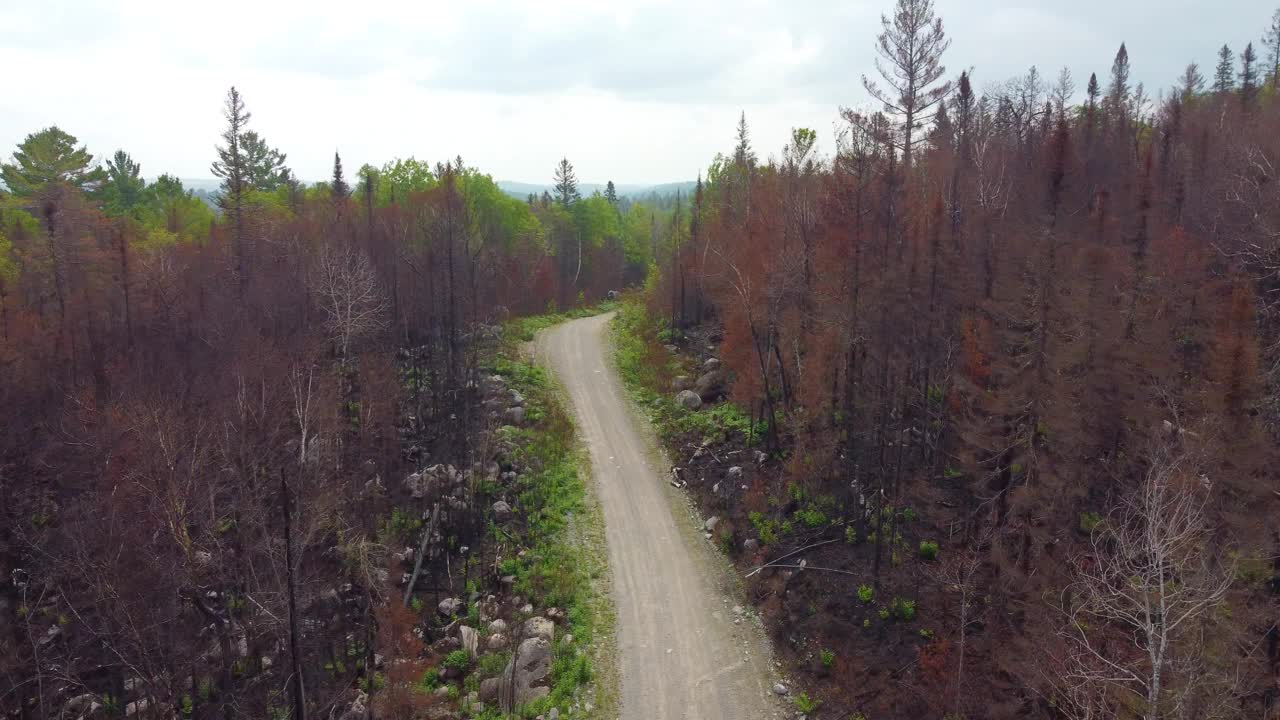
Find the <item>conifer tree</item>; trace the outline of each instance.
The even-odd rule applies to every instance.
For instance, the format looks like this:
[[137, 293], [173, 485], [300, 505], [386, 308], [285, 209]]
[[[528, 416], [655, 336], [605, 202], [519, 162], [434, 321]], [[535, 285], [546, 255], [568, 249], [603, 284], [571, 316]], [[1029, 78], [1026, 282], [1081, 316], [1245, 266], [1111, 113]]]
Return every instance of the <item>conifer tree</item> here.
[[933, 0], [898, 0], [892, 18], [881, 15], [882, 31], [878, 37], [876, 67], [888, 88], [883, 88], [864, 75], [861, 81], [869, 94], [884, 105], [885, 112], [900, 118], [895, 144], [902, 150], [904, 167], [910, 165], [916, 128], [931, 119], [935, 107], [953, 89], [950, 81], [940, 81], [946, 70], [940, 59], [951, 43], [944, 32], [942, 18], [935, 17]]
[[1218, 64], [1215, 71], [1213, 90], [1220, 94], [1233, 90], [1235, 86], [1233, 62], [1234, 56], [1228, 45], [1224, 44], [1218, 53]]
[[745, 110], [740, 114], [740, 119], [737, 128], [737, 142], [735, 146], [733, 159], [735, 164], [740, 167], [749, 168], [754, 166], [757, 159], [755, 154], [751, 147], [748, 125], [745, 116]]
[[1178, 88], [1178, 92], [1183, 102], [1187, 101], [1204, 91], [1205, 83], [1205, 79], [1199, 69], [1198, 64], [1193, 62], [1187, 65], [1181, 78]]
[[580, 198], [573, 166], [566, 158], [562, 158], [554, 173], [556, 198], [558, 203], [563, 207], [568, 208]]
[[618, 197], [615, 185], [611, 179], [607, 183], [604, 195], [605, 199], [613, 206], [616, 207], [618, 203]]
[[1241, 103], [1247, 109], [1251, 107], [1258, 90], [1258, 81], [1256, 63], [1257, 58], [1252, 43], [1248, 43], [1240, 57], [1241, 67], [1239, 75], [1241, 91]]
[[342, 164], [339, 153], [335, 151], [333, 171], [331, 186], [331, 197], [335, 200], [342, 200], [346, 198], [350, 195], [350, 188], [344, 177]]
[[1263, 36], [1263, 43], [1269, 52], [1272, 71], [1272, 87], [1280, 91], [1280, 8], [1277, 8], [1268, 27]]
[[232, 86], [228, 92], [224, 107], [224, 114], [227, 124], [222, 136], [225, 144], [217, 148], [218, 160], [213, 163], [211, 170], [214, 175], [223, 179], [218, 203], [231, 228], [233, 235], [236, 275], [242, 292], [247, 281], [245, 259], [244, 195], [249, 188], [247, 160], [241, 144], [241, 140], [251, 116], [236, 88]]

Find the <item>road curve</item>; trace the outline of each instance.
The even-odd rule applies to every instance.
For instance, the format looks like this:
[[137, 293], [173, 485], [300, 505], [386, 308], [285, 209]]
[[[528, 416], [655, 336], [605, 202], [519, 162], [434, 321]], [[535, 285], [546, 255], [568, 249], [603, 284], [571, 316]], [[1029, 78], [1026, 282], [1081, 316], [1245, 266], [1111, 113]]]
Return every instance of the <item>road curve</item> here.
[[651, 434], [641, 432], [607, 355], [609, 314], [567, 322], [539, 335], [538, 352], [553, 368], [572, 401], [581, 438], [588, 449], [604, 517], [617, 621], [617, 642], [621, 680], [620, 720], [750, 720], [778, 714], [769, 699], [767, 647], [755, 619], [735, 624], [731, 607], [735, 601], [726, 565], [700, 533], [685, 503], [667, 483], [667, 467], [655, 467]]

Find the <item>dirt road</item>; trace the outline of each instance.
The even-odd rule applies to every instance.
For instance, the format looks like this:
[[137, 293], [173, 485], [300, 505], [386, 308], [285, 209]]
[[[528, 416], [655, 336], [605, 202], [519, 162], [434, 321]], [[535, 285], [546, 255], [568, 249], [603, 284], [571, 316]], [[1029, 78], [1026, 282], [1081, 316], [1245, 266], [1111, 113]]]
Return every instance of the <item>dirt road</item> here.
[[779, 706], [770, 701], [766, 645], [754, 618], [735, 624], [733, 585], [725, 562], [703, 537], [685, 502], [668, 483], [667, 467], [654, 467], [655, 454], [647, 432], [642, 433], [608, 358], [607, 315], [571, 321], [542, 333], [537, 351], [551, 363], [572, 400], [578, 425], [589, 452], [604, 516], [618, 625], [617, 632], [621, 677], [621, 720], [750, 720], [778, 715]]

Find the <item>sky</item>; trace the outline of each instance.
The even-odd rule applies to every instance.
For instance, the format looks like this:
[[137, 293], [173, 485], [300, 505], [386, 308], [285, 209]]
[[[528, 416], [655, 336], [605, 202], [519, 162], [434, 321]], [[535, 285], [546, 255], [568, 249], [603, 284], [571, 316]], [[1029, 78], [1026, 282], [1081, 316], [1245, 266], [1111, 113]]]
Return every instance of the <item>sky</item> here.
[[[163, 0], [2, 0], [0, 9], [0, 159], [29, 133], [56, 123], [103, 159], [122, 147], [141, 163], [144, 176], [210, 177], [227, 88], [236, 85], [252, 114], [251, 126], [288, 156], [288, 163], [304, 181], [327, 178], [336, 149], [349, 169], [407, 156], [434, 162], [458, 156], [499, 180], [549, 183], [556, 161], [568, 156], [582, 181], [650, 184], [691, 179], [719, 153], [731, 151], [738, 114], [745, 111], [756, 151], [763, 158], [779, 154], [793, 126], [817, 129], [820, 150], [832, 151], [840, 107], [872, 108], [859, 78], [874, 74], [874, 44], [881, 13], [891, 11], [892, 0], [673, 0], [401, 1], [364, 2], [238, 0], [198, 3]], [[1091, 71], [1104, 82], [1119, 43], [1127, 43], [1135, 80], [1153, 90], [1170, 86], [1193, 59], [1210, 75], [1218, 46], [1257, 44], [1277, 0], [934, 0], [953, 42], [944, 59], [950, 76], [972, 67], [979, 90], [1037, 67], [1050, 78], [1069, 66], [1082, 92]]]

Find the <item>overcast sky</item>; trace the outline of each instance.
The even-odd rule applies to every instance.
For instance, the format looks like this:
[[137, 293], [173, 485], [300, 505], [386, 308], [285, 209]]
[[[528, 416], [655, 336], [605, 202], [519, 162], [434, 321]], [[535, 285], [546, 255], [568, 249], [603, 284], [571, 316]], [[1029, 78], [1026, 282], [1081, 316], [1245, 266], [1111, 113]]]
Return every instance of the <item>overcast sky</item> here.
[[[795, 125], [818, 129], [821, 149], [831, 150], [839, 106], [867, 106], [859, 77], [870, 70], [879, 16], [893, 0], [635, 0], [616, 4], [603, 0], [341, 2], [244, 0], [198, 3], [167, 0], [2, 0], [0, 9], [0, 158], [28, 133], [56, 122], [101, 157], [124, 147], [141, 162], [145, 176], [207, 177], [222, 124], [221, 105], [228, 86], [238, 86], [253, 116], [251, 127], [284, 152], [298, 176], [311, 181], [327, 177], [336, 148], [349, 169], [412, 155], [432, 162], [457, 155], [501, 180], [548, 182], [555, 162], [566, 154], [584, 182], [649, 183], [691, 179], [715, 154], [731, 149], [738, 112], [745, 109], [760, 156], [776, 154]], [[1275, 0], [936, 0], [953, 44], [945, 59], [950, 74], [972, 66], [979, 88], [1037, 67], [1050, 78], [1066, 64], [1082, 89], [1091, 71], [1103, 80], [1119, 43], [1128, 45], [1135, 78], [1150, 89], [1168, 87], [1189, 60], [1211, 71], [1215, 49], [1225, 42], [1237, 50], [1261, 36]]]

